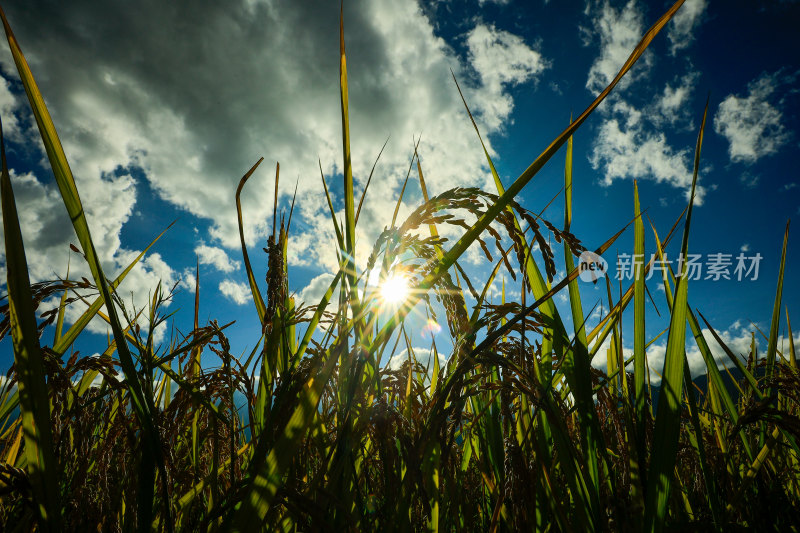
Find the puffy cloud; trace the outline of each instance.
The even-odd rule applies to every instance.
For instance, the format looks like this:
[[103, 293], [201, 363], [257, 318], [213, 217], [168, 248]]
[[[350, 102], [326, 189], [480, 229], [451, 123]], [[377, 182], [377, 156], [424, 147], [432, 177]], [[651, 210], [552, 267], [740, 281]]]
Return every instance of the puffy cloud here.
[[[10, 172], [31, 281], [35, 282], [66, 277], [68, 263], [70, 279], [92, 278], [87, 262], [70, 252], [69, 244], [78, 242], [57, 187], [51, 182], [44, 182], [31, 172], [19, 173], [12, 168]], [[87, 158], [87, 147], [74, 140], [71, 163], [97, 253], [106, 274], [112, 280], [139, 255], [139, 251], [126, 249], [121, 245], [120, 231], [131, 215], [136, 200], [136, 183], [127, 167], [119, 166], [130, 162], [124, 158], [117, 162]], [[167, 293], [175, 281], [174, 271], [156, 252], [142, 259], [127, 275], [118, 292], [130, 310], [147, 308], [153, 291], [160, 282]], [[8, 92], [8, 81], [0, 77], [0, 106], [4, 119], [4, 131], [9, 134], [7, 150], [25, 156], [44, 157], [37, 131], [16, 118], [25, 108], [24, 96]], [[65, 312], [65, 321], [69, 325], [75, 322], [87, 308], [78, 300]], [[88, 331], [105, 335], [109, 330], [108, 325], [97, 316], [86, 326]], [[0, 274], [5, 282], [5, 247], [0, 249]], [[42, 304], [42, 311], [58, 306], [58, 299], [52, 299]], [[97, 139], [101, 144], [100, 151], [109, 146], [100, 131]], [[153, 333], [157, 341], [163, 338], [165, 330], [163, 326]], [[85, 291], [77, 292], [91, 302], [96, 296]], [[5, 231], [0, 224], [0, 240]], [[140, 326], [147, 330], [147, 325], [140, 321]], [[0, 59], [6, 62], [5, 53]]]
[[670, 41], [670, 51], [674, 55], [679, 51], [687, 47], [693, 42], [695, 32], [701, 20], [703, 14], [707, 6], [707, 0], [686, 0], [670, 22], [667, 34]]
[[692, 124], [688, 106], [698, 75], [697, 73], [690, 73], [680, 78], [677, 78], [673, 84], [666, 85], [661, 95], [655, 102], [654, 109], [650, 112], [650, 117], [656, 124], [667, 123], [674, 125], [680, 122], [684, 122], [688, 124]]
[[[590, 162], [594, 169], [602, 169], [604, 173], [603, 183], [609, 185], [616, 179], [626, 178], [649, 179], [670, 184], [683, 189], [688, 196], [691, 187], [692, 175], [691, 161], [692, 155], [690, 148], [676, 150], [668, 144], [665, 134], [647, 127], [641, 112], [623, 102], [618, 102], [613, 109], [615, 116], [604, 120], [600, 128], [590, 156]], [[703, 187], [697, 186], [695, 203], [701, 206], [705, 191]]]
[[[270, 231], [272, 210], [272, 164], [282, 162], [282, 176], [299, 177], [298, 198], [289, 249], [289, 262], [330, 271], [338, 267], [330, 218], [319, 182], [318, 157], [339, 210], [341, 203], [341, 131], [338, 83], [338, 6], [330, 2], [244, 1], [228, 6], [210, 2], [183, 9], [151, 1], [138, 5], [104, 4], [83, 0], [64, 5], [34, 0], [21, 7], [8, 6], [7, 15], [42, 89], [71, 163], [102, 258], [111, 264], [121, 247], [119, 235], [136, 202], [137, 186], [127, 169], [138, 167], [160, 198], [212, 223], [206, 240], [218, 250], [239, 247], [234, 196], [238, 180], [261, 154], [266, 160], [242, 194], [246, 241], [252, 245]], [[464, 59], [435, 34], [433, 26], [416, 1], [364, 0], [345, 3], [353, 167], [358, 196], [384, 138], [392, 138], [379, 163], [359, 221], [357, 261], [362, 265], [378, 232], [387, 224], [408, 167], [412, 138], [424, 131], [420, 151], [431, 195], [457, 185], [492, 186], [484, 158], [449, 73], [453, 68], [486, 136], [499, 132], [514, 106], [507, 87], [536, 79], [548, 63], [539, 52], [512, 34], [481, 24], [467, 34], [468, 50]], [[49, 272], [65, 264], [66, 252], [54, 255], [42, 253], [41, 270]], [[62, 220], [55, 233], [39, 232], [65, 248], [69, 238]], [[3, 76], [16, 72], [5, 50], [0, 55]], [[225, 273], [235, 263], [218, 259], [207, 258]], [[406, 193], [408, 203], [420, 198], [412, 184]], [[411, 211], [404, 201], [399, 217], [400, 221]], [[208, 35], [237, 37], [218, 39], [208, 46]], [[152, 13], [158, 13], [159, 25], [151, 24]], [[0, 89], [0, 107], [8, 100]]]
[[[586, 84], [586, 88], [595, 93], [602, 91], [614, 78], [644, 33], [644, 17], [635, 0], [630, 0], [620, 9], [615, 9], [607, 0], [597, 7], [587, 6], [587, 11], [593, 22], [593, 28], [583, 30], [598, 39], [600, 52], [590, 68]], [[647, 71], [650, 64], [649, 55], [645, 54], [621, 81], [618, 87], [623, 89], [639, 74]], [[590, 36], [586, 45], [593, 41]]]
[[181, 276], [179, 286], [181, 288], [190, 291], [194, 293], [196, 286], [196, 281], [195, 270], [190, 268], [185, 268]]
[[243, 305], [247, 304], [251, 297], [249, 285], [242, 283], [229, 280], [223, 280], [219, 285], [219, 290], [221, 294], [238, 305]]
[[17, 138], [19, 134], [19, 126], [17, 118], [15, 114], [19, 105], [19, 101], [10, 89], [10, 83], [4, 78], [0, 78], [0, 113], [4, 122], [2, 124], [4, 137], [12, 139]]
[[771, 101], [780, 83], [778, 72], [770, 75], [764, 74], [748, 84], [748, 95], [744, 97], [729, 94], [720, 104], [714, 119], [714, 131], [726, 138], [729, 143], [729, 155], [731, 160], [735, 162], [753, 163], [762, 157], [776, 153], [789, 139], [789, 134], [782, 123], [782, 111]]
[[[623, 178], [648, 179], [670, 184], [685, 191], [688, 198], [692, 176], [692, 152], [690, 148], [675, 149], [670, 143], [664, 131], [664, 126], [689, 125], [688, 104], [697, 74], [690, 71], [676, 78], [664, 88], [660, 95], [640, 105], [629, 102], [624, 88], [634, 80], [646, 76], [652, 63], [651, 55], [645, 54], [626, 76], [600, 109], [603, 118], [595, 137], [589, 159], [593, 169], [603, 170], [603, 184], [610, 185], [614, 180]], [[584, 30], [588, 36], [587, 46], [594, 38], [599, 39], [599, 51], [589, 71], [586, 86], [593, 94], [601, 91], [610, 83], [644, 33], [644, 16], [636, 1], [631, 0], [617, 10], [608, 1], [588, 3], [586, 14], [592, 19], [592, 28]], [[697, 23], [694, 17], [690, 25], [688, 19], [672, 27], [691, 28]], [[695, 202], [701, 204], [705, 190], [702, 186], [698, 186]]]
[[[317, 305], [321, 301], [334, 279], [334, 275], [329, 273], [322, 273], [311, 280], [306, 287], [302, 289], [298, 295], [297, 300], [307, 306]], [[335, 302], [338, 298], [338, 285], [336, 291], [331, 301]]]
[[218, 247], [209, 246], [205, 244], [201, 244], [194, 249], [198, 257], [200, 264], [204, 264], [211, 265], [222, 273], [229, 273], [238, 269], [240, 265], [239, 261], [234, 261], [230, 259], [225, 251]]
[[467, 41], [470, 63], [478, 74], [485, 88], [496, 96], [490, 102], [483, 102], [484, 118], [490, 118], [487, 124], [492, 129], [497, 128], [509, 115], [514, 104], [509, 94], [503, 94], [502, 85], [507, 84], [518, 84], [537, 77], [550, 65], [539, 51], [530, 48], [520, 37], [498, 29], [490, 25], [479, 24], [468, 33]]

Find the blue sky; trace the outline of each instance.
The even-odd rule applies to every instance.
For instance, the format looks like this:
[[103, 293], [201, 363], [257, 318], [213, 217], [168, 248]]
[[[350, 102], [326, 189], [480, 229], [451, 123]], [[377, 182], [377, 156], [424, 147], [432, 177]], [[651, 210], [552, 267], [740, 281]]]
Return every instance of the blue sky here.
[[[260, 156], [266, 159], [243, 193], [245, 232], [258, 279], [266, 273], [265, 243], [271, 224], [275, 162], [281, 162], [280, 208], [287, 211], [296, 179], [299, 191], [289, 248], [290, 288], [308, 304], [317, 302], [336, 267], [333, 234], [319, 178], [319, 160], [341, 211], [341, 133], [338, 86], [338, 3], [264, 1], [175, 3], [73, 2], [60, 4], [30, 0], [3, 4], [9, 20], [37, 78], [65, 146], [107, 273], [116, 273], [173, 220], [179, 219], [121, 288], [127, 300], [142, 307], [159, 279], [178, 287], [167, 311], [176, 311], [174, 326], [186, 334], [191, 328], [195, 260], [199, 258], [202, 296], [200, 318], [237, 322], [229, 331], [234, 354], [249, 350], [258, 339], [257, 318], [247, 290], [236, 225], [234, 194], [239, 178]], [[689, 251], [703, 256], [719, 253], [735, 256], [761, 254], [758, 280], [697, 280], [690, 284], [689, 298], [735, 348], [745, 350], [755, 325], [768, 328], [785, 223], [800, 214], [800, 54], [800, 3], [791, 1], [738, 2], [715, 0], [688, 0], [637, 65], [574, 137], [573, 233], [593, 249], [629, 221], [633, 213], [633, 178], [638, 180], [642, 205], [663, 237], [686, 204], [695, 139], [706, 98], [711, 100]], [[369, 190], [359, 231], [357, 259], [362, 266], [378, 233], [388, 224], [418, 136], [421, 161], [432, 195], [455, 186], [481, 186], [494, 193], [490, 173], [449, 71], [454, 71], [490, 147], [501, 179], [510, 184], [613, 77], [643, 33], [669, 6], [664, 1], [491, 1], [367, 0], [345, 2], [354, 176], [358, 195], [385, 139], [390, 138]], [[29, 264], [34, 282], [64, 275], [73, 236], [6, 45], [0, 48], [0, 105]], [[519, 202], [539, 212], [563, 186], [563, 151], [524, 189]], [[783, 299], [791, 316], [799, 316], [800, 282], [794, 274], [800, 236], [791, 228]], [[103, 349], [105, 326], [97, 321], [76, 345], [86, 355]], [[585, 310], [606, 305], [604, 285], [582, 284]], [[478, 282], [489, 270], [478, 250], [471, 250], [465, 262]], [[399, 219], [419, 204], [420, 191], [412, 180]], [[563, 195], [543, 215], [560, 227], [563, 221]], [[629, 231], [605, 257], [632, 252], [633, 236]], [[648, 337], [667, 326], [648, 303]], [[5, 371], [14, 359], [8, 338], [0, 346], [0, 370]], [[663, 315], [665, 304], [656, 276], [648, 285]], [[651, 366], [658, 368], [663, 342], [651, 348]], [[84, 272], [73, 254], [73, 274]], [[667, 252], [677, 254], [678, 238]], [[422, 350], [429, 341], [416, 337]]]

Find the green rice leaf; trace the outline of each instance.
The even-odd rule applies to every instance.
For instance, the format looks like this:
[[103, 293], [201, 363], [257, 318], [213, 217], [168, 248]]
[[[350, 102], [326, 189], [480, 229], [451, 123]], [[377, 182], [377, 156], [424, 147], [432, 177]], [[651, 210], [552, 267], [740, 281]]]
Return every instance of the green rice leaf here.
[[[780, 318], [780, 312], [787, 248], [790, 222], [787, 222], [785, 230], [779, 270], [778, 281], [770, 326], [770, 333], [768, 341], [766, 357], [766, 379], [773, 377], [777, 348]], [[772, 389], [768, 389], [765, 396], [770, 396]]]
[[[645, 360], [645, 282], [644, 261], [644, 227], [642, 219], [637, 182], [634, 179], [634, 214], [636, 218], [634, 225], [634, 272], [635, 276], [634, 285], [634, 403], [636, 447], [640, 466], [645, 464], [645, 425], [646, 421]], [[640, 262], [636, 263], [638, 257]]]
[[21, 411], [26, 468], [34, 495], [34, 505], [40, 521], [40, 529], [47, 531], [60, 531], [59, 485], [57, 481], [58, 466], [55, 459], [50, 422], [50, 404], [42, 354], [38, 340], [38, 332], [26, 258], [13, 191], [7, 166], [2, 128], [0, 123], [0, 156], [2, 160], [2, 173], [0, 177], [0, 186], [5, 244], [9, 312], [15, 364], [19, 383], [18, 394]]
[[[681, 392], [683, 387], [684, 367], [686, 363], [685, 350], [685, 336], [687, 317], [688, 279], [686, 261], [684, 260], [679, 271], [671, 317], [660, 391], [654, 430], [653, 441], [660, 444], [653, 449], [650, 462], [646, 495], [644, 530], [659, 532], [663, 529], [667, 513], [667, 505], [676, 461], [681, 412]], [[708, 108], [707, 101], [696, 144], [692, 185], [681, 247], [681, 257], [688, 258], [688, 244], [693, 202], [698, 175], [701, 150]]]

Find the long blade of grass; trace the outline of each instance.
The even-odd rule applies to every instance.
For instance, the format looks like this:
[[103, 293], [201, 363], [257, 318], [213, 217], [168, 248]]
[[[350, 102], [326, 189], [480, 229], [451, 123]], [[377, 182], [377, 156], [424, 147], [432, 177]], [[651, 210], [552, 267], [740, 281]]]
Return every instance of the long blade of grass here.
[[38, 332], [26, 258], [13, 191], [7, 166], [2, 128], [0, 123], [0, 156], [2, 160], [2, 173], [0, 177], [0, 190], [5, 243], [9, 313], [15, 364], [17, 372], [19, 397], [25, 446], [26, 467], [35, 498], [34, 504], [40, 520], [39, 526], [45, 531], [59, 531], [60, 523], [59, 486], [57, 479], [57, 465], [54, 453], [50, 422], [50, 404], [42, 355], [38, 339]]
[[[345, 45], [343, 21], [343, 0], [340, 11], [340, 94], [342, 125], [344, 197], [345, 211], [344, 246], [344, 268], [348, 286], [351, 305], [355, 312], [358, 308], [357, 275], [355, 261], [355, 212], [352, 167], [350, 144], [349, 117], [348, 86]], [[357, 331], [361, 328], [357, 325]]]
[[797, 364], [796, 353], [793, 335], [788, 311], [788, 306], [785, 309], [786, 314], [787, 326], [790, 348], [790, 364], [792, 368], [797, 369]]
[[[687, 358], [683, 370], [687, 391], [686, 397], [689, 408], [694, 433], [689, 433], [689, 440], [697, 451], [702, 475], [706, 488], [706, 494], [714, 523], [719, 530], [722, 516], [718, 488], [708, 464], [701, 424], [697, 406], [695, 393], [691, 388], [693, 384]], [[709, 393], [714, 394], [717, 386], [722, 386], [725, 397], [730, 401], [715, 362], [688, 304], [687, 298], [687, 312], [690, 324], [699, 349], [705, 358], [708, 367], [709, 387]], [[659, 260], [668, 267], [662, 270], [662, 275], [665, 294], [669, 311], [674, 314], [674, 297], [669, 281], [670, 277], [675, 282], [670, 266], [664, 260], [663, 251], [659, 246], [658, 250]], [[726, 449], [724, 435], [719, 435], [721, 448]], [[659, 244], [658, 235], [653, 227], [654, 235], [657, 247]], [[744, 446], [748, 454], [750, 453], [747, 441], [743, 439]], [[738, 420], [738, 413], [734, 412], [731, 419]], [[721, 418], [722, 413], [718, 410], [713, 413]]]
[[[637, 183], [634, 179], [634, 213], [636, 217], [634, 224], [634, 272], [635, 276], [634, 287], [634, 392], [635, 436], [639, 465], [645, 465], [645, 429], [646, 419], [645, 362], [645, 292], [644, 251], [644, 231]], [[640, 261], [642, 267], [638, 267], [637, 257]]]
[[[605, 446], [602, 442], [602, 435], [596, 422], [594, 405], [591, 395], [591, 374], [584, 314], [577, 279], [572, 279], [568, 285], [568, 290], [574, 333], [573, 355], [571, 359], [565, 355], [565, 369], [574, 385], [575, 397], [581, 419], [582, 439], [585, 450], [599, 450], [601, 454], [587, 453], [585, 457], [594, 494], [599, 491], [600, 478], [598, 460], [598, 454], [602, 459]], [[564, 177], [565, 210], [564, 227], [565, 231], [570, 231], [572, 216], [572, 194], [573, 190], [572, 171], [573, 139], [571, 135], [567, 141]], [[565, 267], [568, 272], [575, 270], [574, 259], [569, 244], [565, 241], [563, 246]]]
[[344, 250], [344, 239], [339, 224], [336, 219], [336, 216], [332, 201], [322, 169], [321, 165], [321, 161], [318, 161], [322, 183], [327, 202], [331, 216], [332, 222], [334, 227], [338, 245], [340, 250]]
[[368, 179], [366, 183], [359, 202], [358, 208], [356, 212], [355, 219], [355, 224], [357, 225], [360, 215], [361, 210], [370, 184], [377, 164], [385, 148], [388, 143], [389, 138], [387, 138], [382, 147], [371, 169]]
[[296, 353], [294, 357], [295, 361], [300, 360], [303, 356], [321, 318], [327, 306], [331, 299], [336, 286], [339, 282], [343, 272], [339, 271], [335, 276], [319, 304], [307, 327], [305, 334], [299, 345]]
[[[687, 314], [690, 327], [696, 343], [706, 365], [708, 378], [711, 385], [710, 390], [717, 404], [720, 400], [734, 424], [738, 423], [739, 413], [725, 385], [721, 374], [696, 318], [687, 301]], [[667, 264], [667, 268], [662, 269], [663, 284], [669, 307], [672, 308], [672, 294], [668, 280], [675, 281], [671, 267]], [[742, 433], [742, 445], [751, 461], [753, 457], [749, 442]], [[666, 265], [662, 247], [658, 247], [659, 260]], [[657, 233], [651, 222], [654, 237], [657, 245], [660, 241]], [[725, 434], [719, 434], [720, 443], [725, 446]], [[718, 410], [715, 415], [723, 415]]]
[[[778, 337], [783, 284], [790, 222], [787, 222], [785, 230], [779, 270], [778, 281], [770, 326], [770, 333], [768, 341], [766, 357], [766, 377], [768, 380], [773, 377], [777, 348]], [[767, 389], [766, 396], [771, 396], [771, 389]], [[764, 440], [762, 435], [761, 443]]]
[[[92, 240], [88, 224], [73, 176], [51, 117], [26, 60], [6, 19], [4, 12], [0, 8], [0, 13], [13, 58], [29, 101], [63, 201], [72, 222], [83, 252], [104, 302], [108, 303], [107, 309], [120, 360], [135, 411], [143, 428], [143, 461], [139, 485], [137, 509], [139, 513], [138, 524], [142, 530], [148, 528], [152, 521], [153, 494], [156, 468], [162, 472], [162, 489], [166, 491], [166, 469], [164, 464], [162, 450], [152, 416], [152, 398], [145, 396], [133, 359], [127, 345], [103, 270]], [[172, 531], [169, 506], [164, 506], [166, 528]]]
[[391, 227], [395, 227], [397, 217], [404, 195], [410, 176], [411, 171], [413, 167], [415, 159], [419, 160], [418, 159], [418, 152], [417, 152], [419, 144], [421, 141], [421, 136], [417, 141], [414, 148], [414, 154], [411, 159], [405, 180], [398, 196], [391, 223]]
[[667, 512], [667, 506], [676, 460], [680, 423], [681, 391], [683, 387], [684, 367], [686, 363], [685, 350], [685, 336], [687, 317], [688, 283], [687, 263], [689, 234], [691, 223], [692, 210], [698, 175], [701, 150], [708, 108], [707, 101], [696, 144], [692, 184], [681, 248], [681, 255], [684, 259], [678, 277], [671, 317], [653, 438], [653, 442], [660, 443], [652, 452], [649, 470], [645, 509], [645, 530], [659, 532], [663, 530]]

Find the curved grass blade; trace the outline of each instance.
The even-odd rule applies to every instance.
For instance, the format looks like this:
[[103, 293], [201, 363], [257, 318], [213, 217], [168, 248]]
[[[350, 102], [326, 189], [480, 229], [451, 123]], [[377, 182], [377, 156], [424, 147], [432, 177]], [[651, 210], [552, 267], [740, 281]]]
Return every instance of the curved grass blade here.
[[395, 227], [397, 215], [398, 215], [399, 211], [410, 176], [410, 174], [414, 164], [414, 160], [417, 159], [418, 161], [418, 152], [417, 152], [419, 144], [421, 141], [421, 136], [417, 141], [414, 148], [414, 154], [411, 159], [407, 173], [407, 175], [405, 179], [396, 203], [392, 218], [391, 227]]
[[334, 227], [340, 251], [344, 249], [344, 239], [338, 221], [337, 223], [335, 212], [325, 178], [322, 170], [321, 163], [318, 161], [322, 183], [323, 183], [323, 187]]
[[300, 343], [294, 356], [294, 361], [299, 361], [303, 356], [321, 318], [326, 308], [332, 297], [334, 289], [339, 282], [343, 272], [339, 271], [335, 276], [322, 299], [318, 305], [316, 310], [309, 323], [303, 338]]
[[240, 198], [241, 192], [245, 184], [263, 160], [262, 156], [244, 175], [240, 181], [235, 194], [235, 198], [238, 220], [238, 226], [243, 258], [253, 299], [262, 326], [266, 318], [266, 306], [257, 283], [254, 277], [245, 242], [242, 211]]

